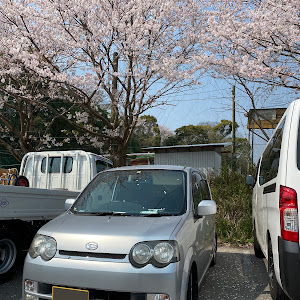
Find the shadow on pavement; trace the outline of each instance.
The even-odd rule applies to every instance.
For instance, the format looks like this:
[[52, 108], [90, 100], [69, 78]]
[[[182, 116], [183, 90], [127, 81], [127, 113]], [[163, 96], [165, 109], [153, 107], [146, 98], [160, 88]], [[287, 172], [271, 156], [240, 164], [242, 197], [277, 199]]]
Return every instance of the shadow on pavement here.
[[209, 269], [205, 278], [201, 285], [199, 299], [204, 300], [230, 299], [247, 300], [270, 300], [271, 298], [269, 291], [267, 270], [263, 259], [256, 258], [251, 249], [238, 249], [222, 247], [218, 252], [217, 257], [217, 264], [213, 267]]

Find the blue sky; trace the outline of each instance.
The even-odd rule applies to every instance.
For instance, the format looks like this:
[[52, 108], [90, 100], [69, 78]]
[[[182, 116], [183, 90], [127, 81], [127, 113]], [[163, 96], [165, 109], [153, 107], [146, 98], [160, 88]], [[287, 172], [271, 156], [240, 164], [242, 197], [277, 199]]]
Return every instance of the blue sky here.
[[[203, 122], [219, 122], [223, 119], [232, 120], [232, 99], [231, 94], [232, 88], [230, 83], [224, 80], [208, 77], [203, 80], [203, 84], [199, 87], [191, 89], [180, 94], [168, 96], [162, 99], [170, 104], [153, 108], [144, 113], [155, 116], [158, 120], [158, 124], [166, 127], [173, 131], [182, 126], [191, 124], [196, 125]], [[259, 108], [287, 107], [290, 102], [300, 97], [300, 94], [295, 94], [295, 92], [281, 88], [266, 91], [263, 86], [255, 85], [249, 86], [255, 95], [258, 109]], [[239, 125], [238, 136], [248, 138], [247, 119], [245, 116], [246, 111], [252, 108], [250, 100], [241, 89], [237, 85], [236, 92], [236, 121]], [[257, 161], [264, 147], [265, 142], [258, 138], [254, 138], [254, 161]]]

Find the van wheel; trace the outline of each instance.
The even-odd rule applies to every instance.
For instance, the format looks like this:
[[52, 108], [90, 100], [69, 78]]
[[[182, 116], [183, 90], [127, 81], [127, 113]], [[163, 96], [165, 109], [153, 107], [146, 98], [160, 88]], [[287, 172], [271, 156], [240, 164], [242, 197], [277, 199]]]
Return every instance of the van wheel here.
[[10, 233], [6, 230], [0, 230], [0, 282], [3, 282], [8, 280], [14, 273], [16, 267], [17, 257], [17, 253], [16, 238]]
[[212, 266], [216, 265], [217, 257], [217, 234], [215, 234], [215, 236], [213, 248], [212, 260], [211, 261], [210, 267], [214, 267]]
[[256, 230], [255, 223], [253, 227], [254, 244], [254, 252], [256, 257], [259, 258], [263, 258], [265, 257], [263, 252], [262, 252], [261, 248], [257, 239]]
[[268, 249], [268, 273], [269, 279], [270, 293], [273, 300], [288, 300], [290, 299], [286, 296], [278, 282], [275, 274], [274, 265], [273, 255], [272, 250], [272, 246], [270, 241], [269, 240]]
[[196, 269], [193, 268], [190, 273], [189, 278], [187, 293], [187, 295], [186, 299], [189, 300], [198, 300], [198, 286], [197, 273]]

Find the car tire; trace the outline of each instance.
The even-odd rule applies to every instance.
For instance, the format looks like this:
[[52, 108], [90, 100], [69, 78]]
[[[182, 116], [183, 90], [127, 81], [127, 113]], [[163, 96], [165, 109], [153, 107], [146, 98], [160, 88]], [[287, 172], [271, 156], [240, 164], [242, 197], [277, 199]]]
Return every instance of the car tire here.
[[213, 248], [213, 254], [212, 259], [210, 265], [210, 267], [214, 267], [212, 266], [216, 265], [217, 259], [217, 236], [215, 233], [215, 236]]
[[279, 284], [276, 277], [274, 267], [274, 262], [273, 258], [272, 247], [271, 241], [269, 241], [268, 246], [268, 273], [269, 279], [270, 293], [273, 300], [289, 300], [289, 297], [287, 296], [286, 295]]
[[187, 295], [186, 300], [198, 300], [198, 284], [197, 273], [195, 269], [192, 269], [189, 276], [188, 286], [187, 291]]
[[259, 258], [264, 258], [265, 256], [261, 249], [261, 248], [257, 239], [256, 230], [255, 223], [253, 227], [254, 244], [254, 252], [256, 257]]
[[17, 240], [16, 236], [12, 233], [5, 229], [0, 229], [0, 282], [4, 282], [11, 278], [14, 273], [15, 273], [15, 269], [17, 265], [18, 249], [17, 244]]

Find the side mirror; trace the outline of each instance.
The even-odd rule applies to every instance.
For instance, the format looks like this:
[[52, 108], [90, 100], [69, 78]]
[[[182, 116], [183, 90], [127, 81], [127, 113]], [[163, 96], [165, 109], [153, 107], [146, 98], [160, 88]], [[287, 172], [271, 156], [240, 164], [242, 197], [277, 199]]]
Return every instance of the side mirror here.
[[216, 214], [217, 210], [216, 204], [215, 201], [211, 200], [202, 200], [198, 205], [198, 212], [197, 210], [198, 216], [207, 216]]
[[253, 176], [251, 175], [247, 175], [246, 178], [246, 184], [249, 186], [254, 187], [255, 183], [255, 180]]
[[74, 203], [76, 199], [66, 199], [65, 204], [65, 210], [69, 210]]

